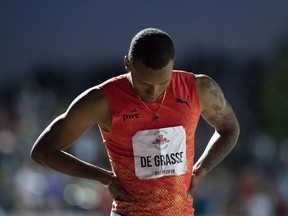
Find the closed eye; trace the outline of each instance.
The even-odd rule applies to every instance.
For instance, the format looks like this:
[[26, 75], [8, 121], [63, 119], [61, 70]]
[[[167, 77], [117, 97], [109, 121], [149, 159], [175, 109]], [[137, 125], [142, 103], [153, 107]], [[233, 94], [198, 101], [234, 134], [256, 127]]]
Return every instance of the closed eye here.
[[140, 81], [141, 84], [144, 85], [148, 86], [161, 85], [165, 85], [170, 82], [170, 79], [168, 80], [158, 84], [152, 84]]

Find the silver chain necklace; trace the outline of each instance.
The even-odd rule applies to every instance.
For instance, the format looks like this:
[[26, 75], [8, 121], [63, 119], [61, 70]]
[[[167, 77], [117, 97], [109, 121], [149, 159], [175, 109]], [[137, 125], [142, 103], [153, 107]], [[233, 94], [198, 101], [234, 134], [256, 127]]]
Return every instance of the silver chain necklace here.
[[[159, 113], [161, 109], [164, 102], [166, 96], [167, 88], [165, 89], [161, 103], [157, 111], [155, 112], [149, 108], [146, 104], [140, 97], [137, 93], [134, 88], [133, 88], [135, 92], [135, 93], [138, 97], [138, 98], [148, 111], [152, 113], [154, 116], [154, 120], [155, 118], [156, 123], [158, 123], [160, 118]], [[131, 85], [133, 86], [133, 83], [131, 77], [131, 72], [127, 74], [127, 78]]]
[[139, 99], [148, 111], [150, 111], [153, 115], [154, 113], [154, 118], [156, 122], [157, 123], [158, 123], [160, 118], [159, 113], [161, 109], [165, 99], [167, 90], [165, 89], [163, 97], [160, 105], [157, 111], [155, 112], [150, 109], [142, 99], [138, 96]]

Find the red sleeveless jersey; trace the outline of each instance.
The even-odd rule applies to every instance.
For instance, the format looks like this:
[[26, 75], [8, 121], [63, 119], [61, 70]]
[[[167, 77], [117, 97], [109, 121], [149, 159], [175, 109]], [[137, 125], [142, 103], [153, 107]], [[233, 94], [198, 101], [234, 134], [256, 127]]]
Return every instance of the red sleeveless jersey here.
[[[148, 110], [134, 90], [127, 78], [126, 74], [110, 79], [99, 86], [104, 92], [107, 98], [112, 115], [112, 124], [109, 132], [100, 129], [107, 150], [111, 165], [113, 171], [128, 192], [135, 197], [135, 202], [129, 202], [118, 200], [113, 200], [112, 210], [121, 215], [145, 216], [154, 215], [163, 215], [167, 216], [172, 215], [194, 215], [194, 210], [192, 204], [192, 198], [187, 198], [187, 192], [190, 184], [194, 159], [194, 137], [200, 114], [200, 108], [195, 83], [195, 78], [194, 74], [182, 71], [173, 70], [171, 81], [167, 88], [166, 93], [162, 106], [159, 112], [159, 122], [155, 121], [154, 115], [151, 111], [157, 111], [163, 99], [161, 95], [155, 103], [145, 103], [151, 110]], [[166, 150], [173, 142], [166, 138], [168, 131], [165, 135], [166, 128], [178, 128], [180, 125], [185, 134], [185, 151], [148, 156], [150, 149], [143, 151], [147, 156], [140, 157], [139, 164], [140, 175], [144, 175], [143, 179], [136, 173], [137, 165], [135, 162], [135, 143], [132, 144], [132, 140], [139, 132], [144, 139], [138, 138], [141, 142], [145, 139], [146, 131], [154, 133], [155, 129], [162, 128], [163, 134], [157, 134], [158, 138], [150, 142], [152, 151], [156, 148]], [[176, 170], [172, 169], [152, 172], [149, 178], [145, 177], [146, 170], [151, 169], [155, 166], [169, 165], [176, 166], [177, 164], [186, 168], [185, 173], [173, 174]], [[177, 140], [175, 144], [181, 146]], [[180, 164], [186, 162], [185, 166]]]

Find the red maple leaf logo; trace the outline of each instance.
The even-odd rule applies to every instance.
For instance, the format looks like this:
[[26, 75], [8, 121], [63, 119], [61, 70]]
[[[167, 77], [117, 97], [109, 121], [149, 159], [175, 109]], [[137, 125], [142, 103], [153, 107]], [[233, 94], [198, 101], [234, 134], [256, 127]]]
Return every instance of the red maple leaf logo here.
[[157, 143], [162, 143], [166, 141], [168, 139], [166, 138], [165, 138], [161, 133], [155, 141]]

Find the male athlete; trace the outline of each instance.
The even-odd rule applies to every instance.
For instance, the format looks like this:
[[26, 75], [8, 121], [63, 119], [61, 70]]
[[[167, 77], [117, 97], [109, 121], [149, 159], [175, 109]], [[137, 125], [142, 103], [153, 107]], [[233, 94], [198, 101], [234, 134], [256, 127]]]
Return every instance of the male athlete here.
[[[69, 175], [99, 181], [105, 185], [113, 198], [111, 215], [131, 215], [135, 216], [174, 215], [194, 215], [192, 193], [197, 183], [229, 153], [236, 144], [239, 133], [239, 127], [238, 122], [230, 105], [226, 100], [220, 87], [215, 81], [207, 76], [190, 73], [173, 69], [175, 54], [173, 42], [168, 34], [158, 29], [149, 28], [141, 31], [132, 39], [128, 54], [124, 59], [124, 63], [127, 73], [110, 79], [103, 83], [87, 90], [76, 98], [71, 104], [65, 113], [59, 116], [44, 130], [35, 143], [31, 152], [31, 157], [38, 163]], [[81, 160], [64, 151], [94, 125], [98, 125], [111, 163], [112, 171], [105, 170], [100, 167]], [[194, 165], [194, 136], [200, 115], [216, 130], [199, 160]]]

